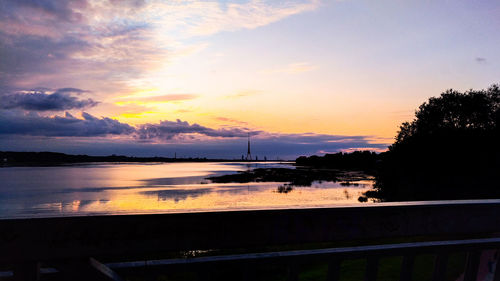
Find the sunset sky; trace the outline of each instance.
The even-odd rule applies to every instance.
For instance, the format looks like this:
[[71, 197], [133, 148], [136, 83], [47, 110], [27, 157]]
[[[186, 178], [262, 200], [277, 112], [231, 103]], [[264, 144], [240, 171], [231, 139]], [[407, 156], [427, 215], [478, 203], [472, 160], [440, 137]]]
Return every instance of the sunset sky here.
[[260, 0], [183, 1], [53, 0], [1, 0], [0, 5], [0, 150], [29, 151], [52, 151], [97, 155], [120, 154], [142, 156], [160, 156], [240, 158], [246, 151], [247, 134], [252, 136], [253, 154], [260, 157], [292, 159], [297, 156], [359, 149], [384, 150], [391, 144], [401, 122], [411, 120], [416, 108], [430, 97], [452, 88], [457, 90], [482, 89], [500, 81], [500, 2], [493, 0], [341, 0], [268, 1]]

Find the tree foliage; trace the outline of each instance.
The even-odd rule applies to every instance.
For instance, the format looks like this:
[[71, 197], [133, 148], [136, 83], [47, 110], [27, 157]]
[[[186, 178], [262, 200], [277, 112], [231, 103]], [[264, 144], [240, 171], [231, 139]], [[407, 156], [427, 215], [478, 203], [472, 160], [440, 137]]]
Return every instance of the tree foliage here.
[[449, 90], [443, 93], [438, 97], [433, 97], [419, 107], [415, 114], [415, 120], [402, 124], [393, 144], [383, 156], [382, 166], [377, 177], [376, 192], [368, 192], [367, 196], [389, 201], [476, 198], [500, 198], [500, 182], [497, 178], [500, 173], [500, 140], [499, 136], [500, 106], [500, 90], [498, 85], [494, 85], [486, 90], [460, 92], [453, 90]]

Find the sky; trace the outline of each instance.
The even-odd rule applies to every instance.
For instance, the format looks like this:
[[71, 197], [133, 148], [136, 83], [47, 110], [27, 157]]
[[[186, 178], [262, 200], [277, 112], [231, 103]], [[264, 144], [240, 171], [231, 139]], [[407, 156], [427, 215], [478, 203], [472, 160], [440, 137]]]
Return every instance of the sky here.
[[187, 1], [132, 0], [128, 1], [108, 0], [2, 0], [0, 4], [0, 150], [27, 151], [52, 151], [96, 155], [171, 156], [186, 157], [239, 158], [246, 153], [247, 138], [250, 134], [253, 155], [270, 159], [292, 159], [298, 156], [358, 150], [384, 151], [392, 143], [401, 122], [412, 120], [416, 109], [429, 98], [451, 88], [458, 90], [483, 89], [500, 81], [500, 2], [493, 0], [290, 0], [276, 1], [254, 0]]

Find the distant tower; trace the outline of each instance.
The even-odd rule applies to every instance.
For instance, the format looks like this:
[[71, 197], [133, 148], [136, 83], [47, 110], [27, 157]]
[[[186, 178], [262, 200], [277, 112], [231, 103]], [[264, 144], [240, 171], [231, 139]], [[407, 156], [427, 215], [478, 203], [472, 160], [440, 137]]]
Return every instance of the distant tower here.
[[246, 159], [247, 161], [251, 161], [252, 159], [251, 155], [250, 142], [250, 136], [248, 133], [248, 147]]

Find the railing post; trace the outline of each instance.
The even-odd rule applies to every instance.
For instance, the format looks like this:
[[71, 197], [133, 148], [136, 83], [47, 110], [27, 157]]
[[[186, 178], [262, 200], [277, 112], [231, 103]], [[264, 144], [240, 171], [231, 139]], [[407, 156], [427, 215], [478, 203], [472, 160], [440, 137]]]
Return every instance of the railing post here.
[[400, 281], [411, 281], [413, 272], [413, 268], [414, 264], [415, 256], [414, 254], [408, 254], [410, 255], [405, 255], [403, 258], [401, 270], [400, 275]]
[[201, 281], [208, 281], [213, 280], [213, 274], [212, 269], [210, 265], [204, 264], [206, 265], [199, 265], [196, 270], [196, 280]]
[[327, 281], [338, 281], [340, 278], [340, 270], [341, 260], [337, 258], [333, 258], [328, 264]]
[[300, 270], [300, 266], [299, 262], [295, 259], [294, 259], [288, 264], [287, 271], [287, 280], [290, 281], [298, 281], [299, 277]]
[[376, 256], [371, 256], [367, 258], [367, 263], [365, 275], [365, 281], [376, 281], [378, 272], [378, 268], [379, 258]]
[[242, 280], [245, 281], [250, 281], [257, 280], [256, 277], [255, 271], [256, 269], [256, 263], [253, 261], [246, 261], [243, 266], [242, 272], [243, 276]]
[[476, 281], [478, 272], [479, 263], [480, 261], [481, 251], [477, 250], [475, 250], [467, 253], [467, 258], [465, 272], [464, 277], [464, 281]]
[[494, 277], [493, 281], [500, 281], [500, 255], [499, 257], [500, 250], [497, 250], [496, 255], [495, 253], [496, 263], [494, 271]]
[[438, 253], [435, 259], [433, 276], [432, 280], [434, 281], [438, 281], [445, 280], [447, 264], [448, 262], [448, 253], [444, 252], [439, 252], [441, 253]]

